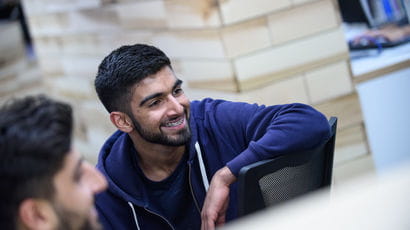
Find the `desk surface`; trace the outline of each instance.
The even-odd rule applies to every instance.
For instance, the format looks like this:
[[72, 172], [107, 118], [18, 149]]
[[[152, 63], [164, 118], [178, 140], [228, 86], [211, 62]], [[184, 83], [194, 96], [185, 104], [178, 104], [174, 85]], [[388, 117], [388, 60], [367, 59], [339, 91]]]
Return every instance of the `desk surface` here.
[[[360, 58], [351, 59], [351, 66], [354, 83], [358, 83], [369, 80], [373, 78], [379, 77], [395, 71], [410, 67], [410, 42], [397, 46], [388, 48], [384, 48], [382, 52], [378, 55], [368, 56]], [[353, 38], [359, 35], [368, 30], [367, 26], [364, 24], [348, 24], [344, 23], [343, 26], [345, 32], [345, 36], [346, 42]], [[364, 50], [363, 53], [370, 51], [368, 50]], [[372, 51], [377, 53], [377, 50], [369, 50]]]
[[377, 77], [396, 71], [401, 69], [410, 67], [410, 42], [394, 47], [388, 48], [384, 48], [380, 54], [351, 60], [351, 64], [352, 72], [354, 78], [354, 82], [358, 83]]
[[272, 207], [231, 222], [225, 226], [220, 230], [284, 229], [291, 230], [307, 229], [324, 230], [361, 230], [365, 229], [380, 230], [410, 230], [410, 220], [409, 216], [410, 210], [410, 195], [410, 167], [409, 162], [404, 162], [391, 170], [379, 175], [363, 175], [363, 176], [340, 185], [332, 190], [330, 198], [328, 193], [320, 191], [286, 203], [276, 207]]

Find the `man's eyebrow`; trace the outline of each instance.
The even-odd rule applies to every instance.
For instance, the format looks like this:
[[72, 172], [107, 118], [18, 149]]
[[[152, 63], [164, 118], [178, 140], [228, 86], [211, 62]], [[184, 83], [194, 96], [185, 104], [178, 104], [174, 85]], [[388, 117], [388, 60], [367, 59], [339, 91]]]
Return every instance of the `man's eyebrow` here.
[[139, 106], [141, 107], [142, 106], [148, 101], [154, 98], [159, 97], [163, 95], [163, 93], [157, 93], [150, 95], [146, 97], [141, 101]]
[[[140, 107], [142, 106], [148, 101], [152, 99], [158, 97], [160, 97], [164, 94], [162, 93], [156, 93], [151, 95], [150, 95], [146, 97], [141, 101], [139, 105]], [[179, 86], [182, 85], [183, 81], [179, 79], [177, 79], [177, 80], [174, 84], [172, 88], [173, 90]]]
[[174, 84], [173, 89], [177, 88], [178, 86], [182, 85], [183, 81], [179, 79], [177, 79], [177, 80]]

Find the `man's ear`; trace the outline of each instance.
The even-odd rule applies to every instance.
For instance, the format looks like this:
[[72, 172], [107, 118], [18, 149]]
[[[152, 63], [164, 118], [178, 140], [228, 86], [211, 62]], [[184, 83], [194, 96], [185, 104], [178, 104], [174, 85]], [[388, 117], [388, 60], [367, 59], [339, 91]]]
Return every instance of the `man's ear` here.
[[132, 123], [131, 120], [128, 115], [122, 112], [115, 111], [110, 113], [110, 119], [113, 124], [120, 130], [127, 133], [130, 133], [134, 128]]
[[30, 198], [25, 200], [20, 204], [18, 214], [18, 224], [24, 226], [23, 230], [24, 229], [28, 229], [38, 230], [45, 229], [52, 229], [56, 227], [57, 223], [57, 219], [53, 210], [51, 206], [48, 202], [44, 200], [34, 199]]

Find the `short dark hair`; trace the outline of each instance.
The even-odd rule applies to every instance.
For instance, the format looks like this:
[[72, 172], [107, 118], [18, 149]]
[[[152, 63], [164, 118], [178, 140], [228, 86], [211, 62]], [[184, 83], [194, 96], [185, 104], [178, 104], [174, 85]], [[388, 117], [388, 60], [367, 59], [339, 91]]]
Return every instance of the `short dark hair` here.
[[113, 51], [107, 56], [103, 60], [99, 66], [97, 75], [95, 79], [95, 88], [99, 98], [108, 112], [117, 111], [128, 113], [129, 112], [129, 103], [132, 97], [132, 90], [133, 86], [148, 76], [156, 73], [166, 66], [172, 68], [169, 58], [159, 49], [153, 46], [141, 44], [123, 46]]
[[29, 96], [23, 98], [10, 100], [3, 105], [0, 109], [0, 224], [4, 229], [15, 229], [16, 227], [19, 206], [21, 202], [28, 198], [35, 198], [51, 200], [54, 199], [55, 191], [53, 179], [57, 172], [62, 169], [65, 157], [70, 150], [71, 146], [72, 123], [73, 123], [71, 107], [67, 104], [55, 101], [43, 95]]

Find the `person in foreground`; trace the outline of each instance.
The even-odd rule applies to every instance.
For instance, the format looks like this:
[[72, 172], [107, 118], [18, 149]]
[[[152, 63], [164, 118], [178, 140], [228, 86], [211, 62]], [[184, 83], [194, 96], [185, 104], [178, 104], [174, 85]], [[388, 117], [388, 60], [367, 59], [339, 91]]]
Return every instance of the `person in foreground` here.
[[72, 110], [69, 105], [52, 100], [45, 96], [29, 96], [24, 98], [16, 99], [9, 101], [0, 108], [0, 176], [1, 180], [0, 197], [0, 229], [15, 230], [13, 229], [58, 230], [101, 229], [94, 206], [94, 195], [107, 188], [107, 182], [100, 172], [91, 165], [84, 161], [78, 152], [72, 149], [71, 144], [72, 122]]
[[100, 100], [110, 114], [110, 120], [118, 129], [104, 144], [100, 153], [97, 167], [108, 179], [109, 189], [96, 197], [96, 206], [105, 229], [211, 229], [235, 218], [237, 214], [237, 186], [235, 181], [239, 171], [242, 167], [260, 160], [314, 147], [326, 141], [330, 135], [330, 129], [326, 117], [309, 106], [301, 104], [293, 104], [270, 106], [210, 99], [190, 102], [182, 89], [182, 81], [175, 75], [168, 57], [158, 48], [143, 44], [136, 44], [118, 48], [105, 57], [99, 67], [95, 82], [95, 87]]

